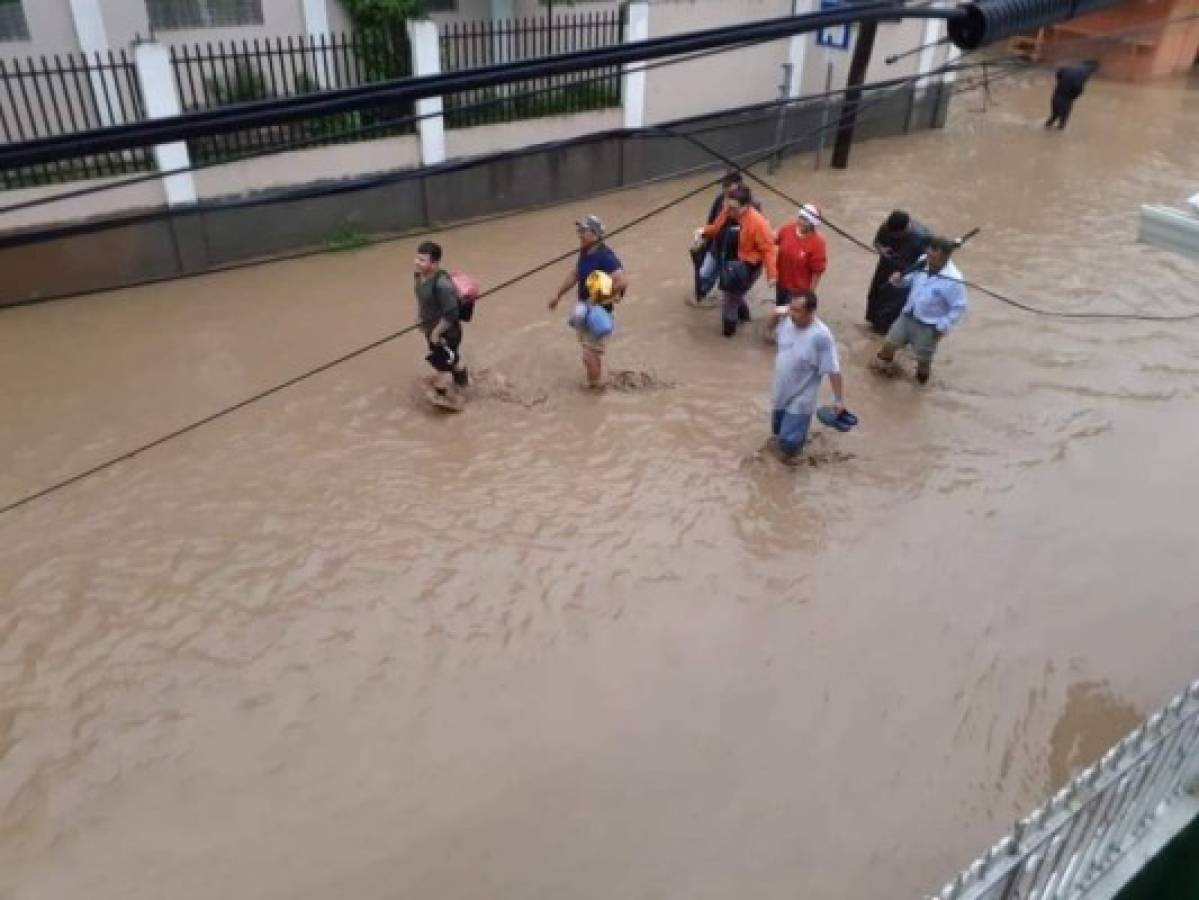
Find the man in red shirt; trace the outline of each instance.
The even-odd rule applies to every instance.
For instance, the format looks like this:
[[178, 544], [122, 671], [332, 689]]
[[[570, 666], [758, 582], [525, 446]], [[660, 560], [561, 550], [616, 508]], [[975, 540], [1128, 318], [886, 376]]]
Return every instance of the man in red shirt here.
[[780, 228], [776, 237], [778, 248], [778, 277], [776, 293], [776, 304], [780, 307], [788, 307], [793, 298], [806, 292], [814, 292], [827, 266], [827, 251], [825, 239], [816, 229], [821, 220], [818, 208], [812, 204], [806, 204], [800, 208], [796, 219], [787, 223]]

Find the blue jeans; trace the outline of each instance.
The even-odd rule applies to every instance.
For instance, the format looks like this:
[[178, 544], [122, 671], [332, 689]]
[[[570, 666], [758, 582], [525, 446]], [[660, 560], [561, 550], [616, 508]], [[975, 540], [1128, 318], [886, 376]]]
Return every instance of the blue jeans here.
[[800, 452], [807, 440], [812, 418], [811, 414], [799, 414], [791, 413], [783, 409], [775, 409], [772, 414], [772, 433], [777, 440], [780, 451], [787, 456], [794, 456]]
[[697, 299], [701, 299], [707, 296], [717, 284], [719, 273], [719, 260], [709, 251], [705, 256], [697, 272], [696, 287]]

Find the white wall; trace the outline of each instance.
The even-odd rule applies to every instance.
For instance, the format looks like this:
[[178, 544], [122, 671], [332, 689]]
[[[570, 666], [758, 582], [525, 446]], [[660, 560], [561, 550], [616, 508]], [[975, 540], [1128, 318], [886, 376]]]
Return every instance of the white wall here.
[[[652, 124], [778, 98], [783, 66], [787, 59], [787, 40], [781, 40], [647, 72], [645, 123]], [[650, 4], [649, 38], [789, 15], [792, 7], [791, 0], [661, 0]]]
[[[119, 189], [4, 214], [2, 222], [4, 232], [29, 227], [70, 222], [107, 214], [160, 208], [165, 205], [165, 196], [160, 180], [151, 180]], [[0, 202], [6, 205], [47, 198], [82, 188], [88, 188], [124, 180], [128, 175], [119, 178], [99, 179], [0, 192]]]
[[0, 58], [9, 59], [79, 50], [79, 43], [74, 27], [69, 0], [22, 0], [30, 35], [30, 41], [0, 42]]
[[[924, 24], [922, 20], [906, 20], [899, 23], [879, 23], [870, 65], [866, 74], [866, 81], [885, 80], [908, 76], [917, 72], [919, 54], [913, 54], [891, 65], [886, 64], [885, 59], [888, 55], [902, 53], [922, 44]], [[802, 92], [807, 94], [824, 92], [827, 75], [827, 63], [833, 64], [833, 89], [843, 88], [847, 80], [849, 65], [860, 29], [854, 27], [851, 32], [851, 39], [848, 50], [844, 51], [817, 46], [815, 34], [803, 38], [808, 42]]]
[[598, 132], [620, 128], [622, 123], [622, 110], [613, 109], [550, 117], [493, 125], [447, 130], [447, 158], [451, 159], [476, 156], [488, 153], [517, 149]]
[[418, 166], [420, 162], [419, 140], [414, 136], [396, 137], [287, 152], [198, 171], [194, 175], [200, 201], [223, 197], [238, 196], [256, 191], [342, 179], [363, 175]]

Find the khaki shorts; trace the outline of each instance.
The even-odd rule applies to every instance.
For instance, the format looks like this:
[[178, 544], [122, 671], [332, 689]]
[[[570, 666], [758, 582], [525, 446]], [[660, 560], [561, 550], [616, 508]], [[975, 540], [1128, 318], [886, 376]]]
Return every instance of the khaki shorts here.
[[581, 328], [576, 330], [579, 343], [583, 349], [598, 354], [604, 354], [606, 347], [607, 338], [596, 338], [590, 334], [587, 330]]
[[937, 331], [935, 327], [919, 321], [909, 314], [903, 314], [893, 323], [886, 336], [886, 342], [900, 349], [910, 344], [913, 354], [918, 362], [928, 364], [933, 360], [937, 347]]

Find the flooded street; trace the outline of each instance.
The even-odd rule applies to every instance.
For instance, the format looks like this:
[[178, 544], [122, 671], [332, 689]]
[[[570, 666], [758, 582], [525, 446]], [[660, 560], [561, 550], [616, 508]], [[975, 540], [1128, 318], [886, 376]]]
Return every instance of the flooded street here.
[[[866, 372], [878, 342], [859, 330], [873, 259], [832, 234], [820, 313], [839, 338], [849, 403], [863, 423], [851, 435], [818, 434], [818, 466], [789, 470], [756, 457], [766, 435], [772, 350], [751, 334], [721, 339], [717, 312], [689, 307], [686, 244], [711, 200], [706, 194], [612, 241], [633, 281], [608, 358], [614, 369], [647, 370], [673, 387], [587, 396], [565, 310], [545, 312], [562, 266], [482, 302], [464, 345], [472, 364], [507, 382], [456, 417], [433, 414], [412, 399], [424, 349], [407, 337], [0, 519], [0, 899], [195, 900], [208, 897], [487, 900], [917, 897], [938, 888], [1051, 790], [1199, 674], [1199, 572], [1193, 512], [1199, 505], [1199, 323], [1064, 321], [1028, 315], [974, 291], [967, 321], [943, 346], [928, 389]], [[1178, 204], [1196, 190], [1199, 90], [1182, 83], [1091, 86], [1065, 133], [1044, 133], [1048, 78], [1005, 83], [984, 115], [978, 94], [958, 98], [947, 130], [859, 145], [848, 172], [813, 171], [810, 157], [786, 162], [776, 181], [867, 241], [894, 206], [951, 234], [983, 230], [955, 259], [967, 278], [1055, 310], [1195, 312], [1199, 263], [1134, 243], [1139, 203]], [[410, 323], [412, 240], [0, 313], [0, 500], [9, 502]], [[593, 210], [614, 226], [700, 182], [692, 179], [442, 232], [448, 264], [494, 284], [572, 246], [574, 218]], [[764, 194], [764, 210], [776, 224], [795, 211]]]

